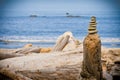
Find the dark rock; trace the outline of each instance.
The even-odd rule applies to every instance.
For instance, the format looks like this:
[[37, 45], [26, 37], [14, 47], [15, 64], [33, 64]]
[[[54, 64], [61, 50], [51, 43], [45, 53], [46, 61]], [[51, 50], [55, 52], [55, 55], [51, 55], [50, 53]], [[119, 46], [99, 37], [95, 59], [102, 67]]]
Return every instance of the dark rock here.
[[115, 61], [114, 64], [113, 68], [112, 66], [111, 75], [113, 76], [113, 80], [120, 80], [120, 61]]

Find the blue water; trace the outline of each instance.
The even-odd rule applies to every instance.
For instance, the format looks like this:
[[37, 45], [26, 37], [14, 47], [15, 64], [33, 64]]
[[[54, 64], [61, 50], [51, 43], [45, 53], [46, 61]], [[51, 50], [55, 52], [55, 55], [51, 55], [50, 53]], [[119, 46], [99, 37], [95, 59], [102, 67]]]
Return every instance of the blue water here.
[[[57, 16], [40, 16], [36, 17], [24, 16], [8, 16], [0, 17], [0, 48], [18, 48], [22, 47], [26, 44], [28, 43], [32, 43], [34, 47], [35, 46], [46, 47], [50, 47], [54, 45], [57, 38], [59, 36], [65, 32], [67, 31], [71, 31], [75, 37], [81, 41], [83, 41], [84, 38], [87, 34], [87, 29], [90, 21], [90, 17], [92, 16], [86, 15], [79, 17], [75, 17]], [[102, 15], [100, 16], [96, 16], [97, 18], [97, 26], [98, 34], [100, 35], [102, 43], [103, 46], [108, 47], [120, 47], [120, 16], [109, 16]]]

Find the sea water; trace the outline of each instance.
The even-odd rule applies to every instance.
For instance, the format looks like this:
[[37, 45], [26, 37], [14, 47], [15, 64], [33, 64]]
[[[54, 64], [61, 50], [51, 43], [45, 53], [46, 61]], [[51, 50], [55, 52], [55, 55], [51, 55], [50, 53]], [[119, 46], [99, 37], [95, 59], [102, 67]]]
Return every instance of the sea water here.
[[[57, 16], [51, 15], [53, 16], [38, 16], [34, 17], [26, 16], [1, 16], [0, 19], [0, 48], [18, 48], [22, 47], [26, 44], [30, 44], [29, 43], [33, 44], [33, 46], [46, 47], [53, 47], [58, 37], [67, 31], [71, 31], [76, 39], [78, 39], [82, 42], [84, 39], [84, 38], [88, 33], [88, 28], [90, 20], [91, 15], [85, 15], [78, 17]], [[101, 39], [102, 45], [106, 47], [119, 47], [120, 49], [120, 17], [118, 16], [113, 16], [109, 15], [109, 16], [102, 15], [100, 16], [96, 16], [97, 22], [97, 29]]]

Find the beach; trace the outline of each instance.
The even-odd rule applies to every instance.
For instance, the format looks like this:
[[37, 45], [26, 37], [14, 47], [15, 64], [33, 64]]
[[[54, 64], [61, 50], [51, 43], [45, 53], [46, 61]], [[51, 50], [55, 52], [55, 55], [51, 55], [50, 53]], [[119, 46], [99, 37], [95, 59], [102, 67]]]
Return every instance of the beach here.
[[[24, 47], [13, 49], [0, 49], [0, 70], [0, 74], [1, 72], [0, 78], [13, 79], [13, 80], [16, 79], [20, 80], [21, 79], [28, 80], [32, 79], [33, 80], [39, 79], [44, 80], [44, 79], [53, 80], [55, 79], [60, 80], [77, 80], [79, 79], [81, 70], [83, 58], [83, 43], [78, 40], [73, 36], [71, 32], [65, 32], [64, 34], [58, 37], [54, 46], [50, 47], [37, 47], [32, 45], [34, 44], [29, 44], [22, 46]], [[113, 72], [112, 67], [115, 66], [115, 62], [119, 62], [120, 61], [119, 56], [120, 58], [120, 48], [107, 48], [103, 46], [102, 47], [101, 52], [101, 57], [102, 63], [101, 61], [103, 71], [103, 75], [106, 80], [112, 80], [112, 75], [113, 73], [117, 73], [117, 71]], [[63, 36], [70, 35], [70, 37], [67, 41], [67, 44], [65, 39], [64, 44], [64, 45], [59, 43], [60, 38], [65, 37]], [[18, 74], [15, 74], [16, 73]], [[6, 76], [3, 76], [4, 75]]]
[[[88, 16], [75, 17], [57, 16], [48, 16], [44, 17], [40, 16], [35, 17], [23, 16], [19, 17], [15, 16], [17, 17], [4, 17], [0, 19], [0, 23], [2, 26], [0, 32], [0, 68], [1, 78], [5, 78], [9, 77], [14, 80], [15, 79], [23, 79], [27, 80], [31, 79], [33, 80], [40, 79], [44, 80], [45, 79], [52, 80], [56, 79], [69, 80], [77, 80], [80, 76], [83, 58], [83, 42], [85, 38], [88, 34], [87, 29], [88, 31], [90, 17]], [[114, 66], [116, 66], [116, 62], [119, 62], [120, 52], [120, 40], [119, 36], [120, 36], [118, 25], [119, 27], [119, 21], [118, 17], [113, 16], [115, 17], [107, 16], [101, 17], [99, 14], [96, 19], [97, 19], [97, 27], [98, 33], [100, 37], [102, 50], [101, 51], [101, 55], [103, 75], [107, 80], [112, 80], [114, 72], [119, 74], [118, 70], [116, 71], [113, 70]], [[59, 43], [61, 37], [64, 37], [63, 42]], [[67, 38], [66, 35], [70, 35]], [[113, 19], [112, 23], [111, 19]], [[66, 75], [68, 76], [63, 76]]]
[[120, 0], [94, 0], [88, 1], [90, 0], [0, 0], [0, 80], [120, 80]]
[[[35, 80], [39, 79], [43, 80], [47, 79], [48, 80], [77, 80], [81, 77], [80, 72], [82, 71], [83, 53], [84, 55], [83, 48], [83, 42], [85, 38], [88, 34], [87, 29], [88, 31], [89, 21], [90, 17], [88, 16], [75, 17], [57, 16], [49, 16], [45, 17], [39, 16], [34, 17], [24, 16], [19, 17], [15, 16], [17, 17], [3, 17], [3, 19], [0, 19], [0, 23], [2, 26], [0, 32], [0, 78], [3, 79], [3, 78], [8, 79], [15, 80], [13, 79], [24, 80]], [[120, 36], [118, 25], [119, 27], [119, 21], [118, 17], [104, 16], [104, 18], [98, 15], [97, 20], [97, 24], [98, 22], [97, 28], [100, 40], [101, 40], [101, 61], [103, 74], [102, 74], [104, 79], [108, 80], [112, 80], [115, 74], [119, 76], [119, 67], [115, 65], [119, 65], [120, 49], [120, 41], [119, 34]], [[114, 21], [110, 22], [112, 21], [109, 19], [114, 19]], [[117, 68], [118, 70], [115, 69]]]

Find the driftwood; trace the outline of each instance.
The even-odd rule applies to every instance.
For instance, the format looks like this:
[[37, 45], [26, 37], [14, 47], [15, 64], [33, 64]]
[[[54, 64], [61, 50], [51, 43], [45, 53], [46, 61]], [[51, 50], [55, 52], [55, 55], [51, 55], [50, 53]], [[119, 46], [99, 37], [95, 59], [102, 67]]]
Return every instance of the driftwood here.
[[4, 59], [9, 58], [15, 57], [24, 56], [23, 54], [18, 54], [6, 53], [0, 53], [0, 60]]
[[54, 47], [53, 48], [51, 52], [63, 51], [67, 51], [76, 49], [80, 44], [79, 40], [75, 39], [72, 34], [72, 33], [68, 31], [67, 33], [66, 31], [63, 35], [59, 36]]
[[[0, 80], [6, 80], [11, 78], [11, 80], [21, 80], [22, 77], [22, 80], [30, 80], [28, 79], [37, 80], [70, 80], [77, 80], [77, 79], [79, 75], [81, 70], [81, 66], [83, 50], [82, 47], [80, 50], [80, 48], [75, 50], [64, 52], [58, 52], [47, 54], [38, 54], [34, 53], [24, 56], [12, 58], [6, 59], [0, 61]], [[113, 59], [115, 59], [119, 58], [120, 54], [120, 49], [114, 49], [102, 48], [102, 59], [107, 62], [105, 66], [107, 69], [106, 65], [108, 65], [109, 59], [111, 59], [112, 56], [109, 55], [112, 55], [116, 57]], [[106, 73], [106, 70], [109, 71], [106, 69], [103, 73], [103, 74], [106, 79], [107, 80], [112, 80], [111, 77], [112, 76], [108, 73]], [[112, 60], [114, 61], [116, 60]]]
[[3, 60], [0, 61], [0, 74], [5, 75], [3, 76], [8, 76], [10, 78], [14, 80], [23, 80], [21, 79], [28, 80], [30, 79], [35, 80], [77, 80], [78, 76], [79, 76], [79, 72], [82, 60], [82, 55], [81, 50], [77, 50], [73, 51], [65, 52], [61, 52], [46, 54], [37, 54], [24, 56], [12, 58], [7, 59]]
[[[6, 79], [11, 80], [32, 80], [32, 79], [25, 77], [25, 76], [10, 70], [5, 69], [1, 69], [0, 73], [1, 72], [3, 74], [0, 74], [0, 79], [4, 80], [8, 80]], [[6, 74], [7, 74], [7, 75], [6, 76]]]
[[57, 38], [59, 39], [57, 40], [55, 46], [52, 48], [46, 48], [32, 47], [32, 44], [26, 44], [23, 48], [13, 49], [0, 49], [0, 60], [8, 58], [17, 57], [27, 55], [30, 53], [46, 53], [53, 52], [64, 51], [68, 51], [76, 49], [76, 47], [77, 47], [81, 44], [77, 44], [80, 42], [74, 38], [73, 37], [71, 32], [65, 32], [64, 34]]
[[[26, 47], [18, 49], [10, 49], [0, 50], [0, 59], [5, 59], [4, 60], [0, 60], [0, 80], [77, 80], [80, 76], [81, 78], [80, 72], [82, 71], [81, 67], [83, 58], [83, 46], [79, 45], [78, 44], [76, 48], [76, 43], [73, 48], [72, 44], [73, 46], [74, 42], [76, 41], [72, 41], [73, 43], [70, 43], [71, 36], [70, 34], [66, 34], [66, 35], [61, 36], [56, 43], [55, 47], [51, 48], [47, 48], [29, 47], [29, 45]], [[104, 48], [106, 49], [102, 49], [102, 61], [103, 59], [106, 63], [105, 64], [105, 68], [106, 68], [103, 73], [104, 77], [108, 80], [112, 80], [110, 74], [106, 74], [106, 71], [108, 71], [106, 65], [109, 65], [107, 64], [113, 62], [116, 60], [113, 60], [119, 58], [120, 54], [120, 50], [118, 49], [108, 49]], [[45, 52], [51, 52], [48, 54], [37, 54], [39, 53], [43, 53]], [[91, 71], [91, 68], [88, 69], [90, 69], [89, 72]], [[114, 59], [110, 57], [113, 57], [114, 56]], [[99, 52], [100, 48], [98, 51]], [[7, 59], [4, 58], [9, 58]], [[71, 47], [72, 46], [72, 49]], [[13, 57], [15, 58], [12, 58]]]
[[39, 53], [41, 48], [35, 47], [29, 47], [31, 48], [26, 48], [12, 49], [0, 49], [0, 60], [8, 58], [17, 57], [27, 55], [29, 53], [34, 53], [32, 52], [37, 53]]
[[66, 37], [61, 37], [59, 41], [58, 39], [58, 41], [52, 50], [52, 52], [58, 51], [62, 51], [64, 47], [65, 47], [69, 40], [70, 36], [68, 35], [64, 36]]
[[16, 57], [23, 56], [23, 54], [13, 54], [13, 53], [15, 49], [0, 49], [0, 60], [8, 58]]
[[32, 54], [32, 52], [37, 53], [39, 53], [41, 48], [37, 47], [30, 47], [28, 48], [23, 48], [15, 50], [13, 53], [20, 54], [27, 54], [31, 52]]

